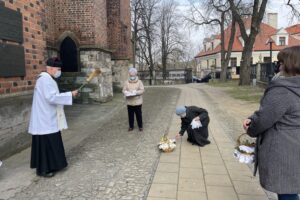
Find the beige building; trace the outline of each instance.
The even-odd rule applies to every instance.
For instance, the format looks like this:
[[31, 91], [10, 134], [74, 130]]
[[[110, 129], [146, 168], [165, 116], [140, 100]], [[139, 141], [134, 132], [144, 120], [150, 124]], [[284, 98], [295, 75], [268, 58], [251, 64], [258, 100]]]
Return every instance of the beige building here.
[[[267, 23], [261, 23], [260, 31], [256, 38], [253, 49], [252, 56], [252, 62], [253, 64], [265, 62], [270, 62], [270, 46], [272, 49], [272, 61], [277, 61], [277, 55], [280, 50], [289, 46], [300, 45], [300, 24], [295, 25], [290, 27], [277, 29], [277, 13], [269, 13], [267, 19]], [[196, 76], [202, 77], [212, 71], [219, 72], [221, 71], [221, 34], [217, 35], [213, 35], [209, 38], [205, 38], [203, 42], [203, 47], [202, 51], [198, 53], [195, 57], [196, 63]], [[241, 36], [240, 30], [238, 25], [236, 25], [236, 32], [229, 64], [229, 69], [231, 72], [232, 78], [239, 78], [239, 70], [244, 42]], [[227, 49], [230, 37], [231, 25], [225, 31], [225, 49]], [[251, 18], [247, 18], [245, 21], [245, 27], [248, 27], [247, 32], [250, 33]]]

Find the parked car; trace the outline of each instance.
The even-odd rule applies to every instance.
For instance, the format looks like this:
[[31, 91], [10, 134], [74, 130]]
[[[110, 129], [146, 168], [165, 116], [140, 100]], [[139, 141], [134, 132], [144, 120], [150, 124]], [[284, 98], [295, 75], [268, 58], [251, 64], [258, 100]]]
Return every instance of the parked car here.
[[209, 81], [212, 77], [212, 73], [210, 73], [206, 75], [202, 78], [201, 78], [199, 83], [205, 83], [209, 82]]
[[192, 79], [193, 79], [192, 82], [195, 83], [200, 83], [201, 81], [201, 79], [195, 76], [193, 76]]
[[205, 83], [209, 82], [209, 81], [212, 77], [212, 73], [210, 73], [206, 75], [202, 78], [199, 78], [195, 76], [193, 76], [193, 83]]

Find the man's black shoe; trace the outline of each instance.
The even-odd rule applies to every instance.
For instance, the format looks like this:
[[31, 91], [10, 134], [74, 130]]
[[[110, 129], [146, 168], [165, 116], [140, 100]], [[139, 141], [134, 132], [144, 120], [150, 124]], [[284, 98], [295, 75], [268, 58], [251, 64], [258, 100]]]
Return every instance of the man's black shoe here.
[[52, 177], [56, 174], [54, 172], [50, 172], [48, 173], [40, 173], [42, 174], [38, 173], [36, 174], [39, 176], [40, 176], [48, 178]]

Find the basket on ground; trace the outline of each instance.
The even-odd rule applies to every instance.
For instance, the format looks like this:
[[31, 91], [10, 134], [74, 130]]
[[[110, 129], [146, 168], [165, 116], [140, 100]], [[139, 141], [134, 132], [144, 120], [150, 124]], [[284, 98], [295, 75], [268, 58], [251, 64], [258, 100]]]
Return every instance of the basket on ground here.
[[175, 142], [176, 144], [176, 140], [174, 139], [169, 139], [167, 136], [167, 134], [164, 134], [161, 138], [159, 143], [158, 146], [159, 149], [164, 152], [171, 152], [175, 149], [176, 145]]

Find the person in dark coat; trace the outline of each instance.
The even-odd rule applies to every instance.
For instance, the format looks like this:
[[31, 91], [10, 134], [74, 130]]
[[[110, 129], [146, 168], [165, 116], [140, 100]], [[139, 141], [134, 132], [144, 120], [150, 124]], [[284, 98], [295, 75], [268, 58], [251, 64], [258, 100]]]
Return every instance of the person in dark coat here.
[[[208, 113], [205, 109], [194, 106], [178, 106], [176, 109], [176, 114], [181, 117], [181, 129], [177, 135], [177, 138], [184, 135], [184, 132], [187, 131], [188, 136], [187, 140], [194, 145], [195, 144], [201, 146], [201, 147], [211, 143], [208, 139], [208, 130], [209, 118]], [[193, 120], [199, 121], [200, 120], [202, 126], [198, 128], [193, 129], [191, 124]]]
[[273, 80], [266, 89], [260, 103], [260, 109], [242, 123], [244, 128], [251, 137], [256, 137], [256, 155], [255, 170], [258, 166], [260, 182], [263, 188], [278, 194], [278, 200], [299, 200], [298, 194], [300, 193], [300, 105], [300, 46], [294, 46], [282, 50], [278, 55], [278, 60], [281, 60], [283, 72], [285, 78]]

